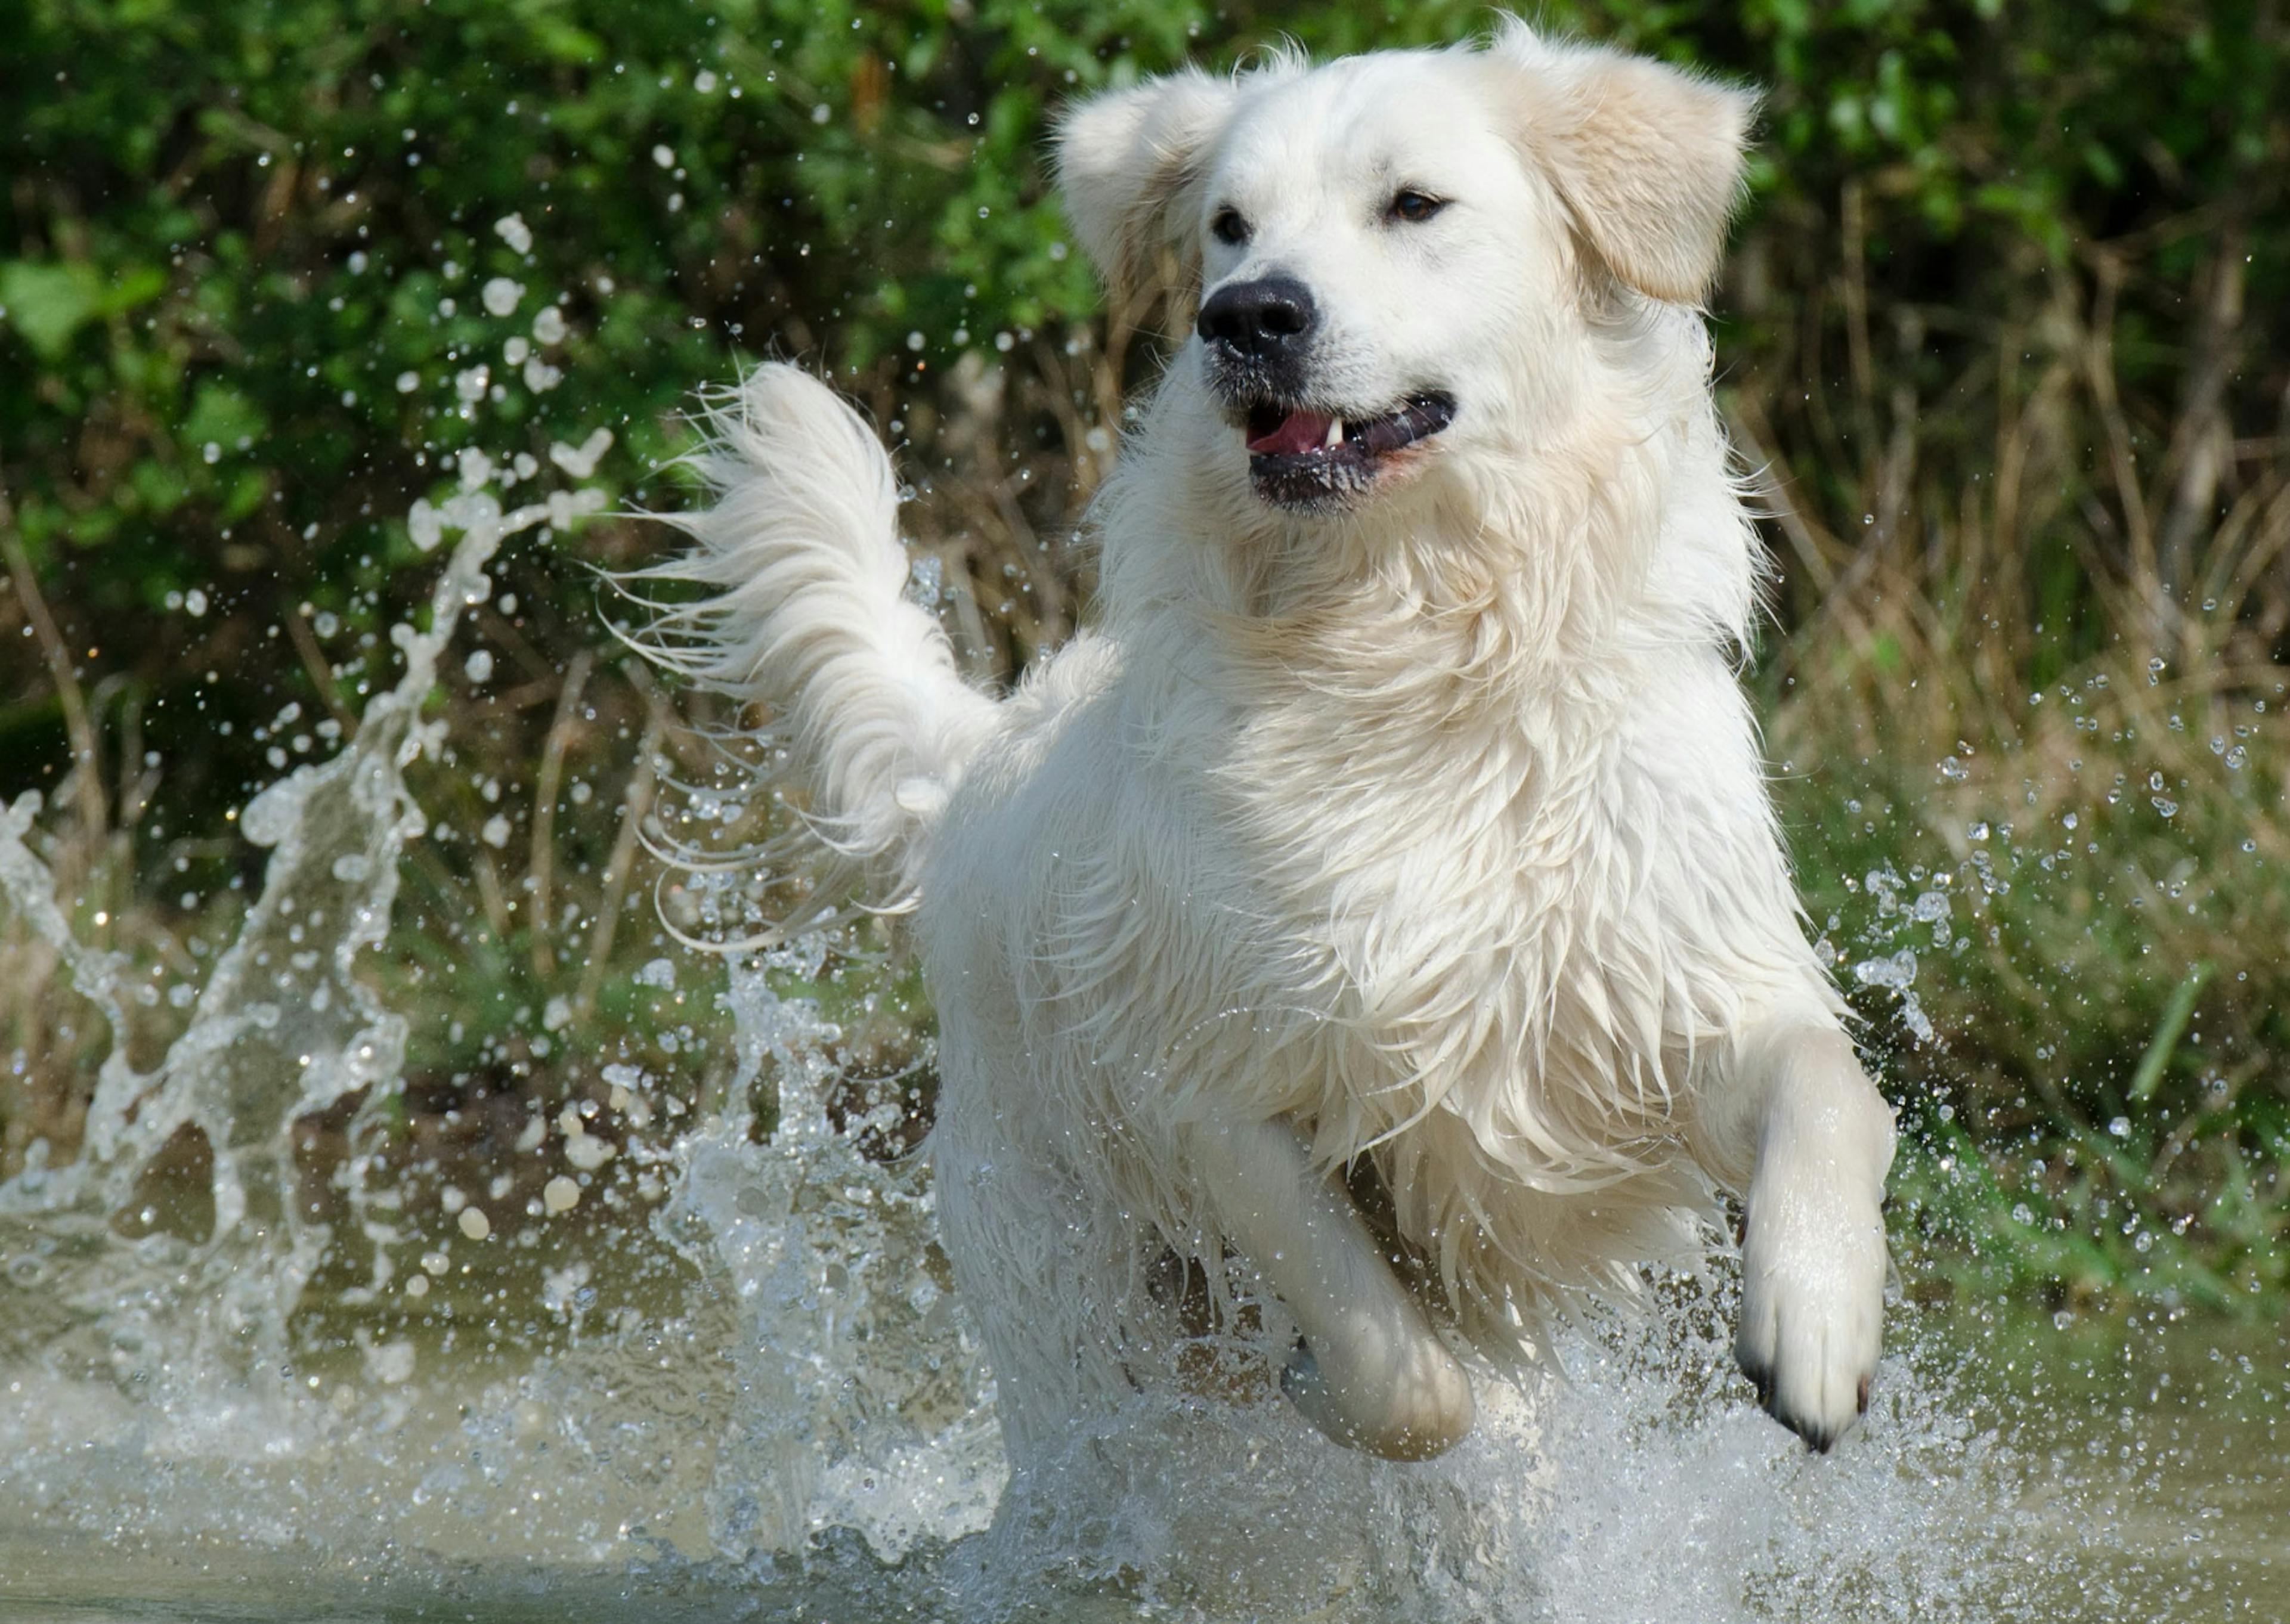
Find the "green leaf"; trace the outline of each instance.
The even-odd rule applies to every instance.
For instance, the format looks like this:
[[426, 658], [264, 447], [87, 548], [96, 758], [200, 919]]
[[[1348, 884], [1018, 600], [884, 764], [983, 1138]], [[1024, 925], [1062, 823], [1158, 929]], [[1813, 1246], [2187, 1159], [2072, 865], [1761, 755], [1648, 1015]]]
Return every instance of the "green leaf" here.
[[262, 469], [248, 468], [241, 469], [233, 480], [229, 491], [220, 508], [220, 516], [225, 524], [233, 524], [253, 512], [269, 494], [269, 479]]
[[101, 279], [92, 268], [78, 262], [12, 261], [0, 265], [0, 308], [37, 355], [49, 363], [60, 359], [78, 327], [100, 313], [104, 292]]
[[214, 380], [199, 384], [191, 409], [180, 431], [181, 442], [195, 452], [212, 443], [226, 452], [242, 448], [242, 442], [252, 442], [264, 432], [268, 425], [262, 412], [236, 390]]
[[114, 273], [110, 285], [102, 295], [98, 314], [106, 316], [124, 312], [160, 294], [166, 286], [166, 274], [154, 267], [127, 267]]
[[530, 20], [534, 40], [548, 55], [562, 61], [586, 63], [602, 60], [605, 53], [604, 44], [597, 36], [559, 18], [542, 14]]
[[2141, 1060], [2130, 1087], [2130, 1100], [2143, 1103], [2156, 1090], [2190, 1020], [2197, 999], [2214, 972], [2214, 965], [2206, 961], [2195, 966], [2174, 991], [2153, 1037]]
[[158, 295], [165, 287], [165, 275], [153, 267], [130, 267], [107, 276], [93, 266], [82, 261], [11, 261], [0, 266], [0, 308], [44, 361], [54, 362], [62, 356], [76, 332], [88, 322], [122, 312]]

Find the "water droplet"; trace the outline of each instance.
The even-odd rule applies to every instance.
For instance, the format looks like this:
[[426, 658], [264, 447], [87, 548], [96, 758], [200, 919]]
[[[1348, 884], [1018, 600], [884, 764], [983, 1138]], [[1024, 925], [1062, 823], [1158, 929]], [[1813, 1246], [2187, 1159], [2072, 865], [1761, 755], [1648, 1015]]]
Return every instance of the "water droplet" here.
[[592, 432], [577, 449], [562, 442], [553, 443], [549, 451], [550, 460], [572, 478], [585, 480], [593, 475], [597, 463], [614, 442], [611, 429], [600, 428]]

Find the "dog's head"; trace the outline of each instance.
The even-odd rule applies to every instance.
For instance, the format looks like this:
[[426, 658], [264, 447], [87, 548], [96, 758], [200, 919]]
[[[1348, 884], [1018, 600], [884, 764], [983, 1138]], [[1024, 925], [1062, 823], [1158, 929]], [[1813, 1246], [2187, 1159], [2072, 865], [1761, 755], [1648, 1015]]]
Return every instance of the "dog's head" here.
[[1600, 375], [1589, 355], [1621, 300], [1696, 301], [1715, 273], [1740, 184], [1742, 144], [1753, 104], [1748, 94], [1601, 48], [1551, 43], [1513, 22], [1484, 47], [1365, 55], [1312, 69], [1286, 58], [1226, 80], [1190, 70], [1089, 100], [1067, 118], [1059, 132], [1059, 172], [1073, 226], [1119, 303], [1174, 268], [1197, 318], [1172, 382], [1198, 388], [1221, 436], [1211, 456], [1267, 505], [1312, 514], [1349, 509], [1398, 487], [1465, 439], [1496, 452], [1541, 437]]

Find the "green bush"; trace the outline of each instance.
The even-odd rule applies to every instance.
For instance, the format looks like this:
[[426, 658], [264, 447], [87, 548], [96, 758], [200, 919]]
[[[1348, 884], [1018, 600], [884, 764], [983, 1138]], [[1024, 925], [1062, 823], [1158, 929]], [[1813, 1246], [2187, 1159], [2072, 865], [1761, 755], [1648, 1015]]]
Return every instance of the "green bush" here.
[[[223, 815], [311, 740], [284, 712], [348, 725], [435, 570], [404, 521], [475, 452], [504, 468], [614, 432], [597, 482], [641, 501], [693, 389], [774, 353], [829, 367], [903, 444], [917, 540], [949, 565], [958, 628], [982, 669], [1005, 672], [1070, 628], [1091, 583], [1069, 535], [1109, 445], [1103, 428], [1150, 349], [1106, 328], [1045, 184], [1045, 132], [1061, 102], [1193, 59], [1228, 66], [1287, 36], [1319, 52], [1462, 39], [1489, 22], [1476, 2], [1376, 6], [1030, 0], [722, 0], [712, 5], [542, 0], [25, 0], [0, 18], [0, 507], [17, 588], [0, 604], [0, 794], [70, 786], [116, 851], [105, 917], [140, 897], [154, 948], [251, 875]], [[1962, 795], [2009, 803], [2038, 731], [2030, 692], [2163, 670], [2200, 737], [2254, 725], [2290, 636], [2290, 24], [2258, 0], [1870, 0], [1553, 4], [1537, 20], [1759, 84], [1766, 94], [1750, 208], [1716, 311], [1728, 420], [1775, 497], [1781, 635], [1766, 679], [1778, 736], [1812, 772], [1785, 796], [1816, 914], [1878, 931], [1855, 875], [1883, 860], [1961, 866]], [[2210, 1169], [2182, 1209], [2233, 1177], [2168, 1135], [2214, 1106], [2208, 1078], [2237, 1076], [2229, 1134], [2279, 1211], [2284, 1043], [2278, 945], [2231, 937], [2281, 916], [2280, 810], [2195, 756], [2181, 797], [2202, 807], [2218, 941], [2158, 940], [2130, 915], [2060, 905], [1919, 984], [1950, 1052], [1904, 1048], [1901, 1076], [2006, 1160], [2106, 1120], [2196, 958], [2219, 965], [2191, 1019], [2229, 1050], [2214, 1068], [2168, 1055], [2143, 1103], [2176, 1170]], [[426, 788], [449, 817], [480, 822], [478, 796], [530, 800], [551, 745], [598, 787], [595, 814], [556, 820], [567, 870], [611, 871], [613, 826], [650, 703], [607, 659], [576, 711], [552, 704], [568, 657], [601, 641], [593, 566], [653, 551], [645, 526], [613, 521], [520, 550], [482, 618], [501, 669], [445, 692], [458, 756]], [[455, 849], [423, 868], [407, 916], [483, 905], [484, 948], [453, 952], [493, 988], [457, 1029], [544, 1001], [556, 964], [579, 945], [521, 919], [484, 851]], [[2031, 1032], [2062, 983], [2009, 957], [2073, 951], [2094, 1012]], [[2121, 844], [2118, 900], [2178, 860], [2142, 836]], [[2086, 752], [2110, 773], [2158, 771], [2124, 723]], [[1976, 764], [1960, 793], [1928, 771], [1961, 740]], [[2248, 852], [2222, 833], [2246, 816], [2271, 831]], [[626, 860], [597, 905], [636, 906]], [[413, 980], [443, 926], [398, 956]]]

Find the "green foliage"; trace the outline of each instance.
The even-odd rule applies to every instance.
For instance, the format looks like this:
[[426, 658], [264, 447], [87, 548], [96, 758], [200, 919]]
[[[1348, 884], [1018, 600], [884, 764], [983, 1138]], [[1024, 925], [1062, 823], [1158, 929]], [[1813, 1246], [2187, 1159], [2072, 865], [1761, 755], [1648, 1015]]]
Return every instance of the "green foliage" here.
[[[1318, 52], [1460, 41], [1492, 24], [1478, 0], [1360, 5], [1189, 0], [26, 0], [0, 12], [0, 490], [61, 633], [58, 650], [30, 635], [21, 591], [0, 605], [0, 794], [53, 786], [73, 755], [51, 661], [68, 659], [122, 781], [149, 749], [164, 778], [130, 838], [133, 890], [180, 928], [247, 872], [223, 816], [388, 676], [389, 626], [417, 614], [435, 567], [404, 521], [476, 452], [505, 468], [614, 431], [597, 483], [640, 500], [692, 390], [773, 353], [827, 365], [905, 443], [918, 539], [954, 568], [957, 623], [986, 667], [1018, 663], [1072, 625], [1087, 564], [1065, 547], [1132, 361], [1101, 350], [1094, 289], [1047, 189], [1045, 140], [1065, 101], [1193, 60], [1226, 67], [1289, 37]], [[2290, 431], [2290, 26], [2260, 0], [1549, 0], [1535, 20], [1759, 85], [1766, 95], [1749, 212], [1717, 309], [1725, 402], [1738, 440], [1785, 497], [1775, 736], [1826, 775], [1785, 794], [1816, 917], [1886, 932], [1860, 877], [1887, 865], [1975, 883], [1960, 809], [1926, 765], [1971, 740], [1986, 820], [2007, 822], [2020, 788], [2163, 771], [2124, 731], [2030, 764], [2030, 693], [2169, 660], [2196, 735], [2272, 684], [2290, 620], [2280, 541]], [[2284, 1197], [2284, 981], [2258, 956], [2290, 923], [2273, 836], [2246, 852], [2237, 819], [2280, 829], [2280, 805], [2196, 761], [2177, 820], [2074, 792], [2102, 848], [2030, 868], [1920, 990], [1950, 1047], [1902, 1050], [1901, 1082], [1969, 1128], [2033, 1236], [2080, 1202], [2132, 1203], [2223, 1277], [2254, 1277]], [[484, 1023], [582, 986], [631, 1030], [655, 1021], [626, 964], [584, 983], [516, 906], [510, 856], [469, 840], [436, 845], [391, 972], [455, 1010], [463, 1033], [416, 1056], [443, 1097], [472, 1078], [545, 1092], [531, 1050], [492, 1041]], [[625, 524], [545, 540], [502, 563], [486, 636], [506, 652], [500, 680], [445, 685], [457, 751], [420, 792], [467, 827], [531, 793], [564, 660], [599, 639], [592, 563], [628, 561], [658, 542]], [[610, 667], [558, 731], [598, 810], [554, 825], [584, 906], [615, 917], [631, 906], [608, 848], [647, 703]], [[2131, 1278], [2122, 1236], [2086, 1254], [2016, 1249], [2041, 1282]], [[1926, 1181], [1929, 1211], [1993, 1212], [1974, 1184]], [[2156, 922], [2193, 861], [2201, 929]], [[486, 923], [458, 940], [438, 923], [482, 889]], [[1900, 693], [1923, 681], [1931, 701], [1903, 724]]]
[[1776, 748], [1820, 751], [1814, 772], [1790, 772], [1776, 788], [1814, 926], [1867, 1023], [1864, 1033], [1911, 1146], [1894, 1195], [1905, 1230], [1984, 1290], [2010, 1286], [2064, 1303], [2131, 1294], [2164, 1303], [2274, 1313], [2290, 1289], [2289, 1003], [2280, 944], [2290, 933], [2290, 877], [2280, 865], [2286, 765], [2278, 684], [2245, 700], [2097, 673], [2046, 692], [2012, 738], [1965, 741], [1966, 687], [1944, 678], [1919, 695], [1892, 688], [1880, 709], [1837, 689], [1786, 712]]
[[[531, 451], [598, 422], [639, 428], [638, 453], [661, 445], [653, 424], [738, 352], [795, 351], [913, 386], [918, 371], [1089, 316], [1095, 297], [1044, 184], [1044, 135], [1061, 102], [1197, 57], [1228, 61], [1287, 35], [1323, 52], [1457, 40], [1487, 23], [1477, 4], [1347, 7], [948, 0], [886, 6], [733, 0], [709, 8], [572, 0], [441, 0], [412, 14], [398, 0], [33, 1], [0, 31], [12, 79], [4, 143], [15, 184], [0, 210], [12, 258], [0, 262], [1, 358], [26, 383], [0, 400], [0, 443], [24, 534], [51, 571], [59, 549], [105, 550], [72, 573], [75, 594], [103, 613], [155, 611], [172, 591], [265, 574], [315, 602], [349, 608], [348, 582], [417, 563], [389, 517], [469, 440], [454, 381], [482, 364]], [[1541, 19], [1768, 86], [1758, 236], [1821, 277], [1839, 188], [1852, 184], [1873, 304], [1897, 311], [1950, 303], [1959, 322], [2005, 314], [2044, 265], [2202, 208], [2246, 220], [2249, 308], [2281, 308], [2289, 292], [2278, 196], [2289, 91], [2281, 30], [2257, 4], [2036, 5], [1757, 0], [1746, 6], [1559, 4]], [[567, 319], [560, 387], [533, 389], [500, 350], [547, 304]], [[1745, 300], [1751, 325], [1795, 322], [1809, 287], [1784, 269], [1775, 297]], [[2166, 344], [2135, 339], [2121, 347], [2138, 371], [2171, 370]], [[501, 276], [523, 291], [511, 316], [491, 316], [479, 290]], [[1936, 340], [1904, 364], [1937, 379], [1951, 344]], [[532, 231], [529, 251], [502, 240], [495, 222], [516, 214]], [[1833, 489], [1853, 457], [1800, 470]], [[183, 644], [179, 628], [155, 639], [150, 668]]]

